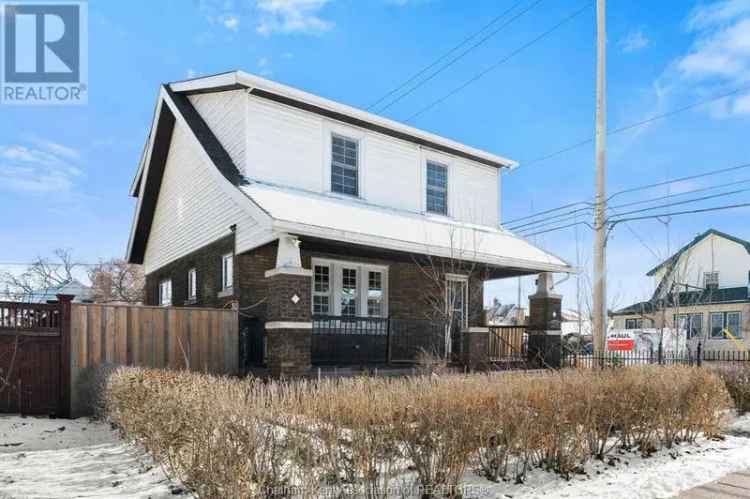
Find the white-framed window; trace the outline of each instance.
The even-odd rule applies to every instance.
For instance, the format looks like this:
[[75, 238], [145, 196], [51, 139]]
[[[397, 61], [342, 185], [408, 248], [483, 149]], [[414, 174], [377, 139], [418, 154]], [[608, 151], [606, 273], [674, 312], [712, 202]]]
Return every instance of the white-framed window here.
[[350, 262], [335, 260], [314, 258], [312, 262], [313, 274], [312, 299], [312, 311], [314, 315], [350, 316], [365, 317], [387, 317], [387, 309], [388, 267], [357, 262]]
[[162, 306], [170, 306], [172, 303], [172, 283], [171, 279], [162, 279], [159, 284], [159, 304]]
[[445, 165], [432, 161], [428, 160], [426, 164], [426, 180], [425, 184], [426, 188], [425, 208], [427, 212], [444, 215], [448, 215], [448, 169]]
[[711, 272], [704, 272], [704, 288], [708, 288], [717, 289], [719, 286], [719, 271], [713, 271]]
[[232, 289], [233, 285], [233, 254], [229, 253], [222, 256], [222, 290], [227, 290]]
[[313, 314], [318, 315], [329, 315], [331, 311], [331, 296], [332, 292], [331, 279], [331, 269], [330, 265], [324, 264], [317, 264], [313, 266], [313, 297], [312, 302], [313, 310]]
[[742, 338], [741, 312], [737, 311], [735, 312], [715, 312], [710, 314], [711, 338], [718, 339], [730, 339], [730, 335], [735, 338]]
[[697, 314], [683, 314], [675, 315], [674, 319], [674, 323], [679, 331], [686, 331], [687, 338], [689, 339], [697, 337], [702, 337], [703, 333], [703, 316], [702, 312]]
[[189, 301], [194, 301], [197, 297], [197, 268], [192, 268], [188, 270], [187, 280], [188, 284], [187, 289], [187, 297]]
[[334, 133], [331, 137], [331, 173], [330, 178], [332, 192], [356, 197], [360, 197], [359, 184], [360, 180], [359, 169], [359, 142], [358, 140]]

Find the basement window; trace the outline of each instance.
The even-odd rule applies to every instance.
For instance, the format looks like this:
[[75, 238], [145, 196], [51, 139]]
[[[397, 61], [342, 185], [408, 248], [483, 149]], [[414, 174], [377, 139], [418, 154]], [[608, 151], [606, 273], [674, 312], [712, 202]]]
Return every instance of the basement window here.
[[195, 268], [191, 268], [188, 272], [188, 301], [192, 301], [196, 300], [197, 296], [197, 271]]
[[172, 303], [172, 283], [171, 279], [165, 279], [159, 282], [159, 304], [162, 306], [170, 306]]
[[222, 290], [224, 291], [231, 290], [233, 286], [233, 254], [230, 253], [222, 256]]

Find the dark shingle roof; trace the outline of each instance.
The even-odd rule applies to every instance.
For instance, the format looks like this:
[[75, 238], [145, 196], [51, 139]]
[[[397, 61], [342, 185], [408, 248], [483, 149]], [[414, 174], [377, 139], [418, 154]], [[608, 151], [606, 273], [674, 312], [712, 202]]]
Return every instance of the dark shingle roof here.
[[[744, 302], [750, 302], [750, 292], [749, 287], [740, 287], [713, 289], [708, 289], [682, 292], [669, 294], [667, 297], [667, 307], [729, 303]], [[658, 300], [650, 300], [636, 303], [616, 311], [611, 315], [625, 315], [646, 314], [651, 313], [659, 309], [659, 305]]]

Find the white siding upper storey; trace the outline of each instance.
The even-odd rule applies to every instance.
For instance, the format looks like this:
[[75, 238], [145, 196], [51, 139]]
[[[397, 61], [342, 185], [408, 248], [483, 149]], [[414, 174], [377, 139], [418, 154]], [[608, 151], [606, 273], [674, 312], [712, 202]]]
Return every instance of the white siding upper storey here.
[[[706, 286], [706, 277], [717, 279], [719, 288], [728, 288], [748, 286], [750, 267], [750, 255], [744, 246], [739, 243], [715, 234], [710, 234], [695, 245], [682, 253], [669, 279], [678, 286], [687, 284], [692, 287], [702, 288]], [[654, 274], [657, 283], [661, 282], [665, 271], [665, 265]]]
[[[356, 143], [357, 198], [367, 203], [420, 213], [427, 213], [427, 162], [443, 166], [447, 174], [447, 216], [459, 221], [494, 227], [499, 223], [500, 169], [422, 147], [416, 144], [352, 126], [249, 94], [243, 89], [222, 92], [191, 95], [190, 100], [243, 173], [248, 179], [335, 196], [350, 197], [331, 191], [332, 143], [334, 137], [346, 139], [348, 144]], [[429, 212], [429, 216], [442, 216]]]

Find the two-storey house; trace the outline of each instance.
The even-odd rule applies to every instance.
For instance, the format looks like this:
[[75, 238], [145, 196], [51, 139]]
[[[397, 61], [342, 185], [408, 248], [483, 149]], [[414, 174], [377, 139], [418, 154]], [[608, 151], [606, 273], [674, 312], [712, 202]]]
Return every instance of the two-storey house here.
[[652, 299], [631, 305], [613, 313], [614, 329], [675, 328], [684, 334], [691, 346], [700, 341], [706, 349], [745, 349], [750, 332], [750, 242], [710, 228], [696, 237], [665, 261], [646, 274], [655, 278], [656, 286]]
[[[517, 165], [511, 160], [243, 72], [233, 72], [163, 85], [157, 101], [152, 127], [130, 192], [137, 202], [128, 248], [128, 261], [145, 266], [148, 305], [226, 306], [234, 302], [244, 316], [256, 317], [263, 336], [265, 360], [275, 368], [305, 369], [311, 362], [357, 362], [381, 358], [371, 352], [386, 350], [386, 360], [397, 360], [424, 343], [421, 334], [449, 318], [447, 350], [460, 350], [459, 334], [483, 326], [483, 281], [544, 272], [571, 272], [565, 261], [536, 247], [499, 226], [501, 173]], [[347, 334], [367, 336], [370, 343], [340, 339]]]

